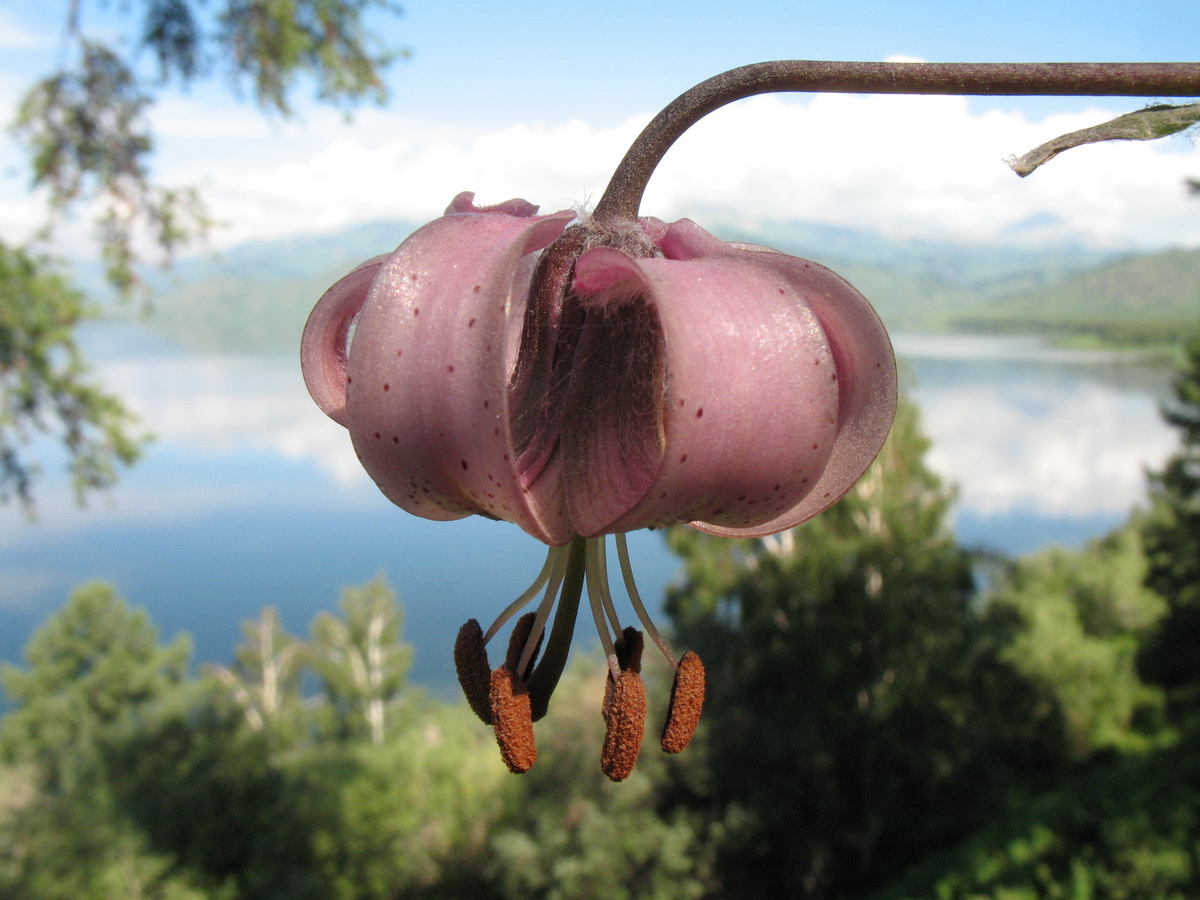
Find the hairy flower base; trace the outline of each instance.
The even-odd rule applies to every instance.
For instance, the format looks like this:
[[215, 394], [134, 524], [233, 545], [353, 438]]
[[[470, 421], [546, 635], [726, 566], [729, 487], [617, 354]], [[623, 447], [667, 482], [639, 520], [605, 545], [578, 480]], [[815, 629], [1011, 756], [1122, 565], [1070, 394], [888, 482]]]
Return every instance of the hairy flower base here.
[[[526, 772], [538, 758], [532, 724], [546, 714], [552, 694], [563, 672], [584, 585], [609, 667], [602, 713], [607, 727], [601, 758], [601, 770], [615, 782], [631, 775], [641, 746], [646, 714], [645, 688], [640, 675], [643, 639], [641, 630], [620, 626], [607, 580], [606, 538], [576, 538], [567, 545], [550, 549], [545, 565], [532, 585], [498, 617], [485, 635], [474, 618], [461, 627], [454, 651], [457, 674], [468, 703], [481, 720], [494, 727], [502, 758], [512, 773]], [[666, 753], [678, 753], [687, 746], [697, 726], [704, 700], [704, 668], [697, 654], [688, 652], [678, 662], [650, 619], [634, 584], [624, 534], [615, 535], [619, 562], [629, 599], [644, 627], [674, 669], [675, 675], [661, 746]], [[485, 646], [491, 637], [544, 588], [544, 595], [536, 613], [526, 613], [514, 624], [504, 664], [491, 671]], [[554, 609], [554, 621], [547, 639], [546, 626]], [[538, 658], [544, 642], [546, 651]]]

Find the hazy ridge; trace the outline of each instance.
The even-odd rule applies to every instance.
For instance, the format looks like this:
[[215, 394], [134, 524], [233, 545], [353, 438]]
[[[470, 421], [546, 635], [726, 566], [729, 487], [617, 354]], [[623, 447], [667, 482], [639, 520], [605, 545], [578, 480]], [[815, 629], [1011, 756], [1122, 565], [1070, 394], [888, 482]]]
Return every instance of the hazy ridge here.
[[[890, 329], [913, 331], [959, 330], [1041, 334], [1119, 344], [1170, 343], [1200, 325], [1200, 250], [1176, 250], [1119, 256], [1072, 246], [980, 245], [899, 238], [810, 223], [773, 221], [744, 223], [714, 211], [702, 217], [707, 227], [723, 238], [758, 243], [817, 260], [838, 272], [869, 297]], [[332, 234], [247, 243], [215, 256], [190, 259], [152, 286], [150, 325], [192, 348], [235, 352], [295, 350], [308, 312], [327, 287], [361, 261], [394, 248], [417, 224], [409, 222], [380, 222], [354, 226]]]

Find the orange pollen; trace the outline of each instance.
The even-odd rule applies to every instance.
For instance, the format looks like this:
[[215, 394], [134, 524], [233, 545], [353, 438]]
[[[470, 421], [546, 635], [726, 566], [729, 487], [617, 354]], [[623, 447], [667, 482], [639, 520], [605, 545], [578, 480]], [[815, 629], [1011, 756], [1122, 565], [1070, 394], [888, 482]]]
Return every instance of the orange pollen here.
[[601, 757], [601, 769], [608, 778], [615, 782], [622, 781], [632, 773], [642, 742], [646, 713], [646, 699], [644, 686], [640, 674], [630, 669], [625, 669], [613, 683], [607, 706], [606, 731]]
[[703, 705], [705, 689], [705, 669], [697, 653], [689, 651], [682, 656], [676, 669], [666, 723], [663, 730], [661, 744], [663, 751], [670, 753], [678, 753], [688, 745], [698, 725]]
[[490, 675], [490, 706], [495, 734], [502, 758], [511, 773], [518, 774], [528, 771], [538, 758], [532, 722], [530, 698], [525, 683], [505, 665], [496, 668]]

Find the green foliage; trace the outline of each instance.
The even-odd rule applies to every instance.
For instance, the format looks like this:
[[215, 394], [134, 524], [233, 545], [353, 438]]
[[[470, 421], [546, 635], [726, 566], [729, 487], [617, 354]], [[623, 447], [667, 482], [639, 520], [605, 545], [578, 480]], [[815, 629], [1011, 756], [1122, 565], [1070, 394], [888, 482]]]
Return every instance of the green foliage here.
[[1062, 723], [1070, 752], [1076, 760], [1084, 760], [1102, 749], [1138, 750], [1154, 739], [1162, 723], [1163, 698], [1160, 691], [1144, 684], [1136, 671], [1136, 654], [1143, 639], [1165, 610], [1162, 599], [1144, 586], [1146, 564], [1137, 523], [1132, 523], [1076, 553], [1053, 547], [1017, 563], [988, 601], [991, 615], [1016, 614], [1022, 625], [1001, 656], [1038, 687], [1042, 715]]
[[399, 641], [403, 618], [394, 593], [380, 577], [360, 587], [345, 588], [340, 599], [341, 619], [324, 612], [313, 621], [310, 659], [324, 687], [337, 734], [347, 737], [365, 737], [376, 745], [382, 744], [389, 724], [389, 718], [396, 710], [411, 662], [412, 649]]
[[148, 850], [146, 835], [118, 816], [104, 800], [93, 797], [87, 803], [78, 798], [54, 798], [29, 805], [0, 821], [0, 896], [30, 900], [80, 900], [90, 898], [140, 897], [149, 900], [232, 900], [227, 891], [202, 889], [188, 874], [176, 871], [170, 857]]
[[231, 669], [217, 664], [206, 667], [207, 672], [227, 690], [244, 715], [246, 724], [252, 731], [266, 734], [272, 739], [288, 745], [296, 740], [303, 725], [301, 718], [301, 679], [307, 647], [282, 629], [276, 609], [267, 606], [261, 613], [259, 619], [243, 624], [244, 643], [235, 651], [235, 664]]
[[[96, 236], [108, 283], [125, 299], [140, 285], [146, 245], [167, 265], [183, 246], [203, 236], [213, 222], [194, 188], [162, 186], [151, 178], [154, 139], [148, 115], [157, 91], [172, 80], [186, 86], [221, 66], [235, 87], [247, 86], [264, 113], [290, 115], [291, 98], [302, 84], [312, 83], [320, 100], [345, 109], [365, 100], [385, 101], [382, 72], [399, 54], [382, 47], [365, 21], [373, 13], [399, 14], [392, 0], [229, 0], [207, 9], [200, 0], [144, 0], [108, 8], [121, 23], [102, 40], [85, 28], [85, 4], [73, 1], [68, 9], [60, 69], [35, 82], [22, 97], [11, 130], [29, 155], [31, 188], [44, 191], [51, 215], [38, 240], [49, 239], [57, 225], [81, 209], [95, 215]], [[112, 485], [119, 466], [133, 463], [141, 443], [122, 404], [91, 384], [73, 333], [88, 312], [48, 256], [0, 239], [0, 503], [17, 500], [30, 507], [37, 465], [28, 448], [31, 433], [56, 436], [68, 451], [78, 493]], [[144, 71], [147, 58], [157, 61], [157, 74]]]
[[1034, 333], [1061, 336], [1090, 335], [1108, 343], [1121, 344], [1168, 343], [1174, 345], [1195, 326], [1197, 298], [1200, 294], [1200, 250], [1174, 249], [1152, 254], [1138, 255], [1110, 262], [1035, 289], [1018, 292], [959, 313], [950, 323], [964, 329], [1005, 333]]
[[1120, 758], [1103, 767], [1074, 778], [1036, 800], [1025, 802], [953, 851], [933, 858], [872, 900], [984, 900], [1144, 900], [1184, 900], [1200, 894], [1200, 747], [1185, 744], [1176, 748]]
[[65, 69], [36, 83], [23, 98], [13, 125], [14, 134], [24, 141], [31, 158], [33, 186], [47, 188], [52, 209], [59, 213], [90, 200], [98, 201], [101, 211], [97, 218], [97, 229], [108, 282], [125, 295], [134, 287], [136, 257], [134, 249], [135, 236], [144, 228], [168, 260], [179, 244], [207, 227], [208, 219], [196, 193], [191, 190], [169, 190], [152, 185], [147, 165], [154, 145], [144, 114], [153, 99], [127, 62], [111, 48], [80, 37], [78, 69]]
[[926, 854], [982, 823], [1014, 781], [1017, 764], [1058, 764], [1058, 734], [1029, 733], [1033, 691], [998, 655], [1012, 625], [999, 620], [985, 622], [973, 612], [972, 558], [956, 544], [945, 523], [951, 495], [922, 462], [927, 443], [919, 432], [915, 408], [903, 403], [889, 441], [871, 470], [842, 502], [801, 528], [739, 549], [684, 530], [671, 533], [671, 544], [685, 559], [687, 581], [670, 595], [669, 607], [684, 645], [698, 649], [709, 671], [704, 734], [712, 796], [729, 830], [719, 863], [726, 896], [862, 896]]
[[[491, 836], [489, 869], [504, 897], [567, 900], [582, 897], [602, 897], [620, 900], [687, 900], [714, 895], [712, 831], [700, 816], [681, 808], [662, 813], [678, 761], [665, 756], [658, 747], [658, 736], [650, 726], [637, 767], [629, 780], [615, 785], [600, 772], [599, 752], [605, 728], [600, 714], [606, 667], [597, 656], [574, 664], [557, 687], [550, 713], [538, 726], [539, 761], [514, 787], [519, 789], [519, 800]], [[649, 647], [645, 668], [651, 700], [662, 697], [658, 710], [651, 707], [651, 717], [664, 715], [669, 682]]]
[[168, 694], [183, 678], [190, 653], [190, 642], [182, 635], [169, 647], [158, 646], [157, 636], [144, 611], [132, 608], [107, 584], [93, 583], [74, 590], [65, 608], [50, 618], [32, 637], [25, 650], [25, 670], [5, 663], [0, 669], [0, 683], [18, 708], [4, 718], [0, 735], [8, 758], [36, 763], [46, 785], [51, 789], [68, 788], [90, 768], [91, 756], [116, 727]]
[[73, 484], [78, 497], [113, 484], [119, 465], [131, 465], [139, 456], [142, 439], [132, 435], [133, 417], [120, 402], [95, 385], [75, 340], [75, 328], [93, 312], [46, 259], [0, 243], [0, 503], [16, 500], [32, 511], [34, 482], [39, 470], [28, 449], [38, 435], [56, 438], [66, 450]]
[[1163, 408], [1164, 419], [1180, 431], [1180, 448], [1161, 471], [1151, 475], [1151, 505], [1144, 528], [1145, 548], [1148, 560], [1147, 584], [1166, 599], [1168, 610], [1156, 635], [1141, 654], [1141, 664], [1148, 678], [1172, 690], [1177, 710], [1190, 716], [1200, 712], [1200, 534], [1200, 333], [1191, 338], [1185, 349], [1185, 363], [1174, 385], [1174, 400]]

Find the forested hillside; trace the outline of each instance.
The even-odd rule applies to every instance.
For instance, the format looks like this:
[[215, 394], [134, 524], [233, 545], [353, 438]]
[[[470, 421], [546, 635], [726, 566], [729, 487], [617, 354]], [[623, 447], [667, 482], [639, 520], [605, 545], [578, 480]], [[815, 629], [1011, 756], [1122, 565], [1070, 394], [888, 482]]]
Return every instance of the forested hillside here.
[[[767, 245], [816, 260], [838, 272], [869, 298], [889, 328], [898, 331], [969, 330], [1088, 338], [1114, 344], [1176, 343], [1200, 318], [1200, 251], [1176, 250], [1113, 259], [1096, 251], [1067, 247], [993, 247], [902, 239], [796, 222], [739, 223], [714, 213], [706, 223], [723, 238]], [[238, 351], [293, 352], [308, 313], [326, 288], [360, 261], [391, 250], [415, 227], [413, 223], [395, 222], [359, 226], [336, 234], [301, 237], [240, 246], [217, 256], [193, 259], [153, 287], [151, 324], [193, 348]]]
[[[755, 541], [728, 541], [680, 528], [667, 537], [684, 566], [684, 579], [666, 598], [676, 646], [697, 650], [707, 662], [709, 690], [700, 731], [685, 753], [667, 758], [650, 743], [628, 782], [609, 784], [599, 770], [603, 662], [577, 659], [537, 732], [538, 764], [524, 777], [505, 773], [490, 733], [463, 704], [432, 701], [405, 680], [410, 658], [399, 601], [380, 580], [345, 590], [335, 611], [317, 615], [307, 636], [288, 634], [270, 608], [248, 624], [232, 665], [190, 664], [187, 637], [161, 643], [152, 623], [105, 584], [82, 585], [30, 640], [23, 663], [0, 672], [12, 709], [0, 722], [0, 895], [28, 900], [106, 900], [117, 895], [181, 900], [393, 900], [397, 898], [758, 898], [766, 895], [839, 900], [851, 898], [1187, 898], [1200, 894], [1200, 727], [1196, 550], [1200, 413], [1200, 344], [1196, 340], [1167, 416], [1183, 436], [1179, 453], [1154, 480], [1149, 511], [1080, 551], [1048, 550], [1018, 561], [979, 556], [958, 543], [947, 521], [953, 492], [927, 468], [917, 410], [906, 404], [876, 465], [838, 505], [794, 531]], [[666, 674], [647, 660], [651, 719], [662, 716]]]

